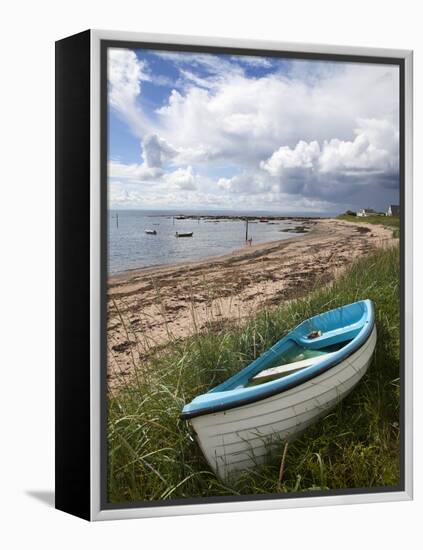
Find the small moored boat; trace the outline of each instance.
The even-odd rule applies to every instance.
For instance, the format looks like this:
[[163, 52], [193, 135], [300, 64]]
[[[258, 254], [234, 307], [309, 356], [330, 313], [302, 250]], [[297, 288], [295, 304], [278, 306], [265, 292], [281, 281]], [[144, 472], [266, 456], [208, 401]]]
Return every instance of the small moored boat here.
[[153, 229], [154, 230], [150, 229], [146, 229], [145, 232], [146, 234], [151, 235], [156, 235], [157, 233], [157, 231]]
[[189, 421], [204, 455], [211, 467], [221, 480], [227, 480], [241, 471], [263, 463], [272, 447], [294, 438], [343, 399], [357, 384], [365, 373], [371, 361], [377, 340], [374, 306], [370, 300], [362, 300], [307, 319], [244, 369], [208, 392], [197, 397], [183, 408], [181, 418]]
[[193, 236], [193, 232], [176, 232], [175, 236], [179, 238], [180, 237], [191, 237]]

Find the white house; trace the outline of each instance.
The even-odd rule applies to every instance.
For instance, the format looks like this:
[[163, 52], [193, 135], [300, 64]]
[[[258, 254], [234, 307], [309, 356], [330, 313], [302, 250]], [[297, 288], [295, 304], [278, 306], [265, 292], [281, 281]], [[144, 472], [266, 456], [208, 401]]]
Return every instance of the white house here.
[[390, 205], [386, 214], [388, 216], [399, 216], [400, 214], [400, 209], [399, 205]]
[[358, 210], [356, 214], [359, 217], [365, 217], [373, 215], [377, 214], [376, 213], [376, 211], [370, 208], [365, 208]]

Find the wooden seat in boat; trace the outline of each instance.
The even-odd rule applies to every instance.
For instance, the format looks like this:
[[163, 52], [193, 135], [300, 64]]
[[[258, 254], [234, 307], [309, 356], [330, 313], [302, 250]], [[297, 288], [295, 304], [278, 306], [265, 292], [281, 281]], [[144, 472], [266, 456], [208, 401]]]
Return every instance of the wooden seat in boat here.
[[323, 355], [316, 357], [309, 358], [291, 363], [282, 365], [275, 367], [267, 369], [261, 371], [251, 378], [251, 381], [258, 381], [263, 382], [267, 379], [273, 378], [279, 376], [297, 371], [311, 366], [333, 355], [333, 353], [328, 353]]

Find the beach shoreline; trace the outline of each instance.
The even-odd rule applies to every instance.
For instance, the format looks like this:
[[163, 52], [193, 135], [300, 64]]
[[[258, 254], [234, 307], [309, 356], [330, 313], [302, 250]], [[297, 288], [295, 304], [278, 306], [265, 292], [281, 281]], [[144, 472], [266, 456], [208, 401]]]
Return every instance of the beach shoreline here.
[[130, 270], [108, 277], [108, 382], [111, 387], [134, 372], [134, 365], [147, 361], [150, 354], [164, 347], [172, 340], [181, 340], [204, 330], [222, 329], [226, 324], [240, 322], [264, 308], [273, 308], [285, 301], [305, 295], [318, 286], [331, 283], [352, 260], [392, 241], [392, 230], [380, 225], [361, 224], [331, 219], [313, 220], [313, 227], [309, 232], [286, 239], [249, 246], [224, 255], [186, 262]]
[[215, 262], [223, 262], [233, 257], [244, 255], [258, 251], [265, 250], [270, 246], [274, 246], [283, 243], [291, 243], [297, 240], [305, 238], [313, 232], [312, 228], [309, 232], [297, 233], [288, 238], [269, 241], [264, 243], [259, 243], [250, 245], [245, 245], [241, 248], [235, 250], [222, 255], [210, 256], [205, 257], [194, 260], [180, 261], [170, 264], [160, 264], [129, 269], [109, 275], [108, 280], [109, 286], [135, 277], [163, 272], [180, 268], [194, 268]]
[[[109, 234], [108, 267], [109, 278], [124, 278], [134, 272], [161, 268], [163, 266], [170, 266], [181, 265], [201, 261], [208, 261], [262, 244], [268, 244], [301, 236], [309, 232], [319, 218], [299, 218], [276, 217], [264, 220], [258, 219], [252, 221], [248, 217], [222, 216], [187, 216], [183, 218], [181, 227], [164, 225], [159, 228], [155, 228], [161, 223], [153, 224], [149, 230], [156, 231], [154, 239], [142, 240], [146, 229], [136, 238], [127, 226], [123, 238], [127, 237], [133, 247], [128, 251], [122, 242], [122, 236], [116, 228]], [[176, 246], [173, 237], [182, 227], [182, 233], [193, 233], [193, 238], [185, 239], [182, 247]], [[213, 224], [211, 232], [203, 231], [208, 222]], [[204, 222], [199, 226], [185, 225], [189, 222], [197, 222]], [[256, 224], [255, 229], [251, 226], [245, 227], [246, 218], [252, 224]], [[234, 233], [228, 233], [226, 228], [231, 221], [230, 226]], [[143, 249], [143, 253], [137, 257], [136, 251]], [[213, 241], [220, 244], [214, 249]], [[144, 223], [145, 227], [150, 227], [148, 223]], [[238, 221], [236, 228], [232, 225]], [[123, 249], [118, 246], [123, 245]], [[256, 226], [260, 227], [259, 231]]]

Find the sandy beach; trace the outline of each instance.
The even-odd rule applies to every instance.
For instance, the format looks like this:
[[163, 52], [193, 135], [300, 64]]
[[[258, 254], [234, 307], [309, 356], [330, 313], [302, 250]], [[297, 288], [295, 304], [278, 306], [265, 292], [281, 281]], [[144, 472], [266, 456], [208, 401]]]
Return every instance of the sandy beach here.
[[150, 354], [164, 347], [172, 339], [183, 339], [198, 331], [219, 327], [230, 322], [240, 321], [264, 307], [272, 308], [287, 300], [304, 295], [315, 287], [330, 283], [354, 258], [364, 255], [376, 247], [384, 246], [392, 240], [392, 230], [380, 225], [360, 224], [330, 219], [308, 221], [309, 232], [291, 239], [247, 247], [227, 255], [189, 263], [129, 271], [109, 278], [108, 289], [108, 384], [113, 387], [124, 376], [130, 376], [133, 371], [133, 365], [147, 360]]

